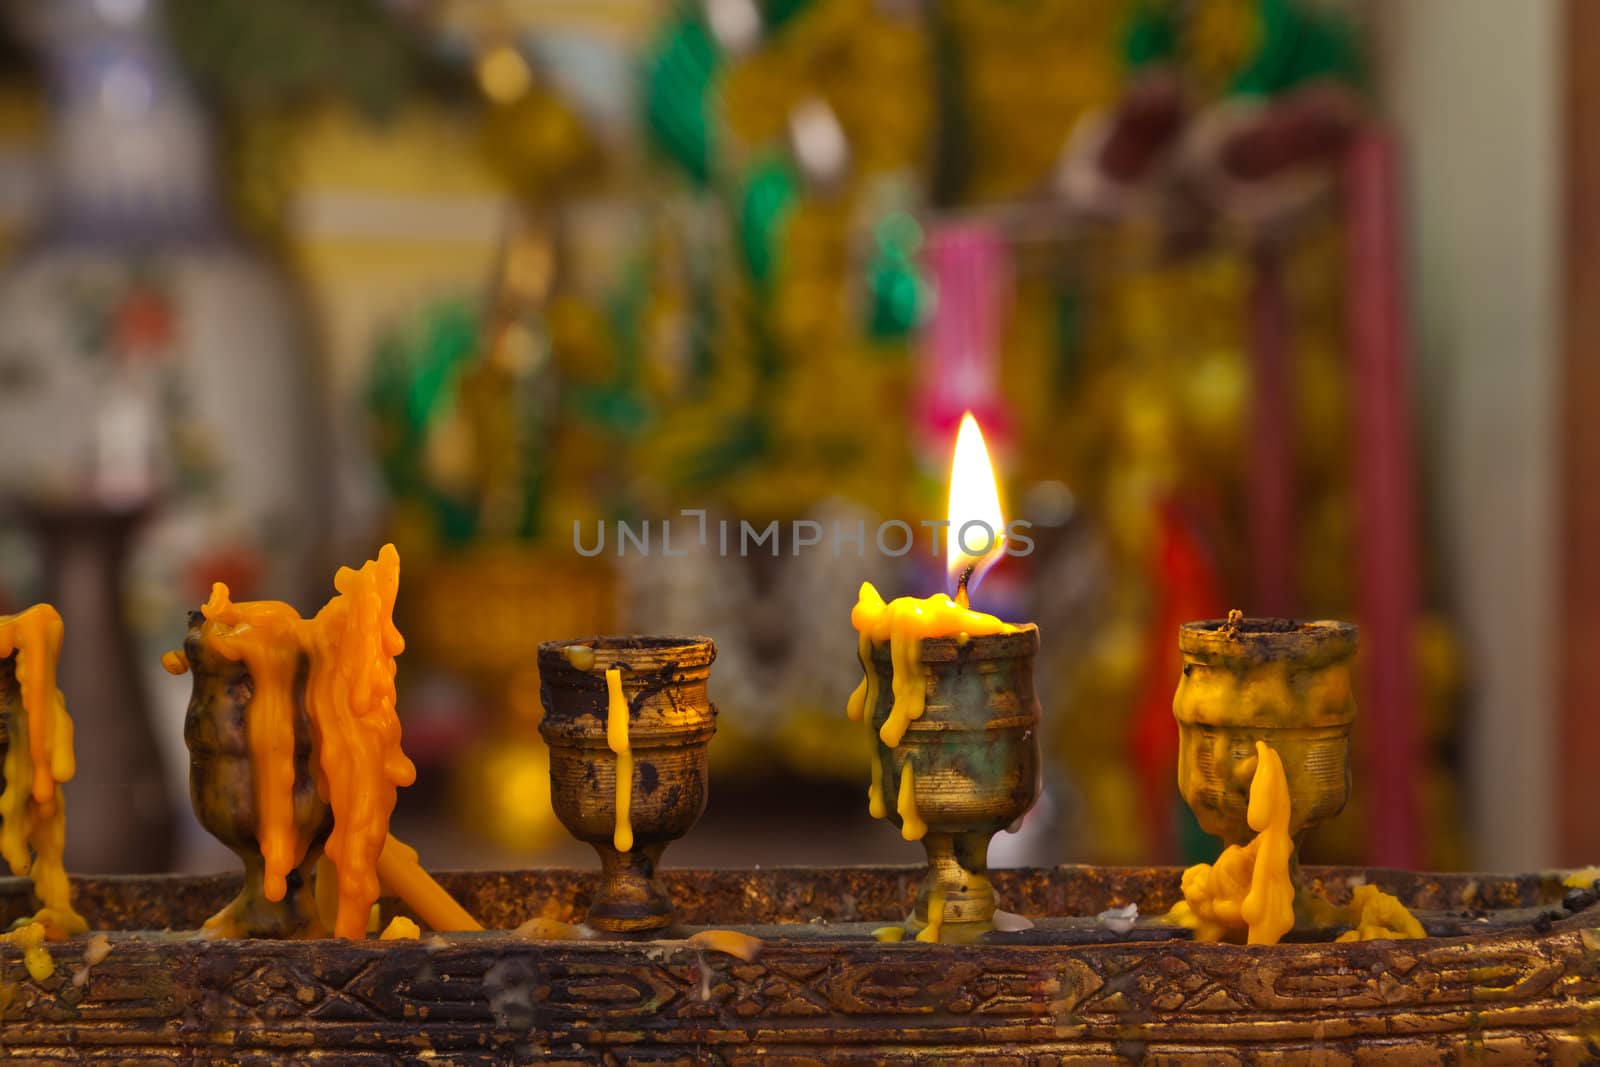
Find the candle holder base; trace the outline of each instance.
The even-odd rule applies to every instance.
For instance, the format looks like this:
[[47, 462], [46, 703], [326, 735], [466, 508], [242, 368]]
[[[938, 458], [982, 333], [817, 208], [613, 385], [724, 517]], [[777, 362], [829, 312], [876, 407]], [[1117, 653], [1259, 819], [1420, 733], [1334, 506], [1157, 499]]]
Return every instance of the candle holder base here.
[[907, 922], [908, 929], [916, 934], [929, 926], [935, 901], [939, 910], [939, 942], [970, 943], [995, 928], [996, 896], [987, 871], [987, 852], [992, 832], [976, 831], [961, 833], [929, 832], [923, 839], [929, 868]]
[[596, 930], [619, 936], [656, 932], [672, 924], [674, 912], [672, 901], [657, 874], [657, 865], [666, 845], [641, 846], [627, 852], [620, 852], [610, 845], [594, 844], [602, 866], [601, 882], [587, 915], [587, 924]]
[[243, 887], [229, 903], [206, 920], [201, 927], [202, 936], [210, 938], [250, 938], [305, 939], [331, 936], [321, 924], [314, 896], [312, 877], [317, 858], [321, 855], [319, 850], [288, 875], [289, 889], [280, 901], [271, 901], [266, 897], [263, 887], [264, 861], [259, 853], [241, 853], [245, 868]]

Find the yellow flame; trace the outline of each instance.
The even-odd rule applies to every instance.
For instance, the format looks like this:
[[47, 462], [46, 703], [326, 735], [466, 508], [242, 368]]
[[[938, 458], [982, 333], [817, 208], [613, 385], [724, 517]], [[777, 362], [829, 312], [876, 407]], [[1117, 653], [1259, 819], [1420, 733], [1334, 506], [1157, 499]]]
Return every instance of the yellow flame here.
[[1004, 523], [996, 478], [979, 425], [969, 410], [962, 418], [957, 437], [952, 462], [947, 516], [950, 524], [947, 530], [947, 571], [952, 593], [956, 591], [961, 573], [972, 567], [968, 588], [972, 590], [1004, 551]]

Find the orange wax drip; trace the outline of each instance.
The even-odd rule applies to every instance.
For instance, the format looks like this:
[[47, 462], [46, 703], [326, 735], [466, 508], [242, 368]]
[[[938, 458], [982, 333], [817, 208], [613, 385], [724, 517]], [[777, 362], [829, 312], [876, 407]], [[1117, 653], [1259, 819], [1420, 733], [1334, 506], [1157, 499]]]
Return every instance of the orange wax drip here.
[[[56, 684], [56, 673], [63, 634], [63, 621], [53, 605], [37, 604], [13, 616], [0, 617], [0, 658], [16, 655], [15, 674], [27, 720], [25, 734], [32, 765], [31, 784], [32, 799], [42, 817], [53, 815], [57, 799], [57, 784], [71, 779], [75, 769], [70, 719], [65, 716], [64, 703]], [[61, 732], [61, 745], [55, 743], [58, 728]]]
[[927, 689], [920, 668], [920, 641], [928, 637], [965, 637], [1016, 632], [1019, 628], [986, 613], [974, 611], [943, 593], [925, 598], [900, 597], [887, 604], [870, 582], [863, 582], [851, 619], [861, 637], [860, 651], [865, 677], [847, 702], [847, 714], [853, 721], [871, 717], [871, 705], [876, 703], [876, 672], [872, 669], [870, 650], [873, 643], [889, 643], [891, 651], [893, 704], [889, 715], [878, 731], [881, 741], [892, 748], [899, 744], [910, 722], [922, 717]]
[[300, 863], [308, 843], [298, 839], [293, 810], [295, 723], [294, 684], [301, 652], [301, 632], [305, 624], [293, 607], [280, 601], [232, 602], [226, 584], [218, 582], [201, 610], [207, 621], [201, 633], [208, 646], [229, 660], [244, 663], [255, 683], [245, 723], [250, 750], [256, 811], [256, 835], [265, 863], [263, 890], [268, 900], [281, 901], [287, 890], [287, 874]]
[[333, 579], [338, 592], [305, 628], [305, 648], [311, 659], [305, 701], [317, 758], [313, 761], [318, 789], [333, 809], [334, 824], [324, 850], [338, 871], [339, 903], [335, 932], [340, 937], [362, 937], [370, 907], [379, 895], [378, 859], [385, 846], [389, 818], [395, 805], [397, 788], [415, 781], [415, 767], [402, 751], [400, 725], [396, 714], [395, 659], [404, 649], [404, 639], [391, 619], [399, 585], [399, 556], [392, 545], [383, 546], [376, 561], [368, 561], [359, 571], [342, 566]]
[[[300, 840], [294, 825], [294, 683], [302, 652], [310, 659], [304, 702], [312, 736], [312, 768], [318, 792], [332, 809], [334, 824], [324, 850], [336, 876], [337, 897], [317, 881], [318, 910], [340, 938], [363, 938], [383, 880], [437, 929], [478, 929], [477, 924], [451, 900], [458, 915], [432, 905], [449, 896], [416, 864], [416, 854], [386, 834], [398, 787], [415, 781], [415, 767], [401, 750], [399, 721], [395, 713], [395, 660], [405, 642], [391, 619], [399, 582], [399, 556], [392, 545], [385, 545], [377, 557], [357, 570], [342, 567], [335, 576], [336, 595], [311, 620], [302, 619], [288, 603], [268, 601], [232, 603], [226, 584], [216, 583], [203, 613], [202, 641], [226, 658], [244, 663], [255, 681], [246, 722], [257, 806], [257, 837], [265, 862], [263, 891], [269, 900], [281, 900], [287, 891], [287, 874], [302, 862], [309, 841]], [[162, 664], [170, 670], [186, 668], [186, 658], [166, 655]], [[428, 909], [455, 926], [433, 923]], [[420, 894], [428, 911], [411, 897]]]
[[416, 851], [391, 835], [386, 835], [377, 860], [377, 875], [385, 890], [400, 898], [435, 931], [446, 932], [482, 930], [482, 926], [446, 891], [420, 865]]
[[15, 656], [15, 675], [20, 694], [21, 714], [14, 709], [6, 722], [10, 740], [4, 763], [5, 789], [0, 795], [0, 853], [17, 876], [32, 875], [35, 892], [43, 906], [33, 921], [43, 928], [42, 935], [56, 940], [85, 930], [88, 924], [72, 909], [69, 886], [62, 861], [65, 835], [65, 806], [60, 786], [74, 776], [73, 725], [55, 680], [63, 634], [62, 618], [53, 606], [39, 603], [14, 616], [0, 616], [0, 657]]

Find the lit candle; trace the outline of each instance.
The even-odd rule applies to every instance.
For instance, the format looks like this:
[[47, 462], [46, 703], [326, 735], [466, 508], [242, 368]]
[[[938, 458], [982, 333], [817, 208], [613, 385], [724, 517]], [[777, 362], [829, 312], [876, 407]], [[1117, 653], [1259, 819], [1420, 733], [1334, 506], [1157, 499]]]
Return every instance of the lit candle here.
[[859, 635], [858, 653], [866, 676], [848, 701], [847, 714], [856, 721], [876, 702], [876, 676], [869, 666], [872, 645], [889, 642], [894, 666], [894, 709], [879, 734], [886, 745], [896, 746], [909, 722], [920, 716], [924, 689], [916, 672], [919, 640], [930, 637], [1006, 633], [1019, 629], [994, 616], [969, 609], [968, 595], [1004, 551], [1004, 523], [996, 482], [979, 426], [969, 411], [962, 420], [953, 457], [948, 502], [947, 574], [956, 595], [938, 593], [926, 598], [901, 597], [886, 603], [870, 583], [863, 583], [851, 620]]
[[[871, 710], [878, 702], [878, 677], [870, 662], [874, 646], [887, 643], [891, 649], [893, 698], [890, 713], [878, 731], [879, 741], [893, 749], [900, 744], [910, 723], [922, 717], [927, 691], [920, 669], [920, 645], [924, 638], [956, 636], [961, 640], [976, 636], [1016, 632], [1019, 628], [992, 615], [972, 610], [968, 605], [969, 592], [1003, 554], [1005, 525], [996, 481], [981, 431], [970, 411], [961, 420], [953, 455], [947, 509], [947, 577], [956, 595], [941, 592], [925, 598], [901, 597], [886, 603], [871, 583], [863, 583], [851, 619], [859, 635], [858, 654], [865, 676], [848, 701], [847, 714], [852, 721], [871, 721]], [[914, 769], [907, 763], [902, 769], [895, 808], [902, 818], [902, 833], [908, 841], [920, 839], [926, 828], [914, 805]], [[875, 819], [887, 816], [880, 761], [873, 758], [868, 810]]]

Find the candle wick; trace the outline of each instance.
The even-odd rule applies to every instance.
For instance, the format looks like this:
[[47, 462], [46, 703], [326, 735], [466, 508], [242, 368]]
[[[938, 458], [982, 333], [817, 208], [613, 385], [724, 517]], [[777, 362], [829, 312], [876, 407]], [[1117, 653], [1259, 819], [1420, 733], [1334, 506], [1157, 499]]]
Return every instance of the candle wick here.
[[955, 600], [963, 609], [969, 606], [968, 586], [975, 569], [975, 565], [968, 565], [961, 574], [958, 580], [958, 587]]

